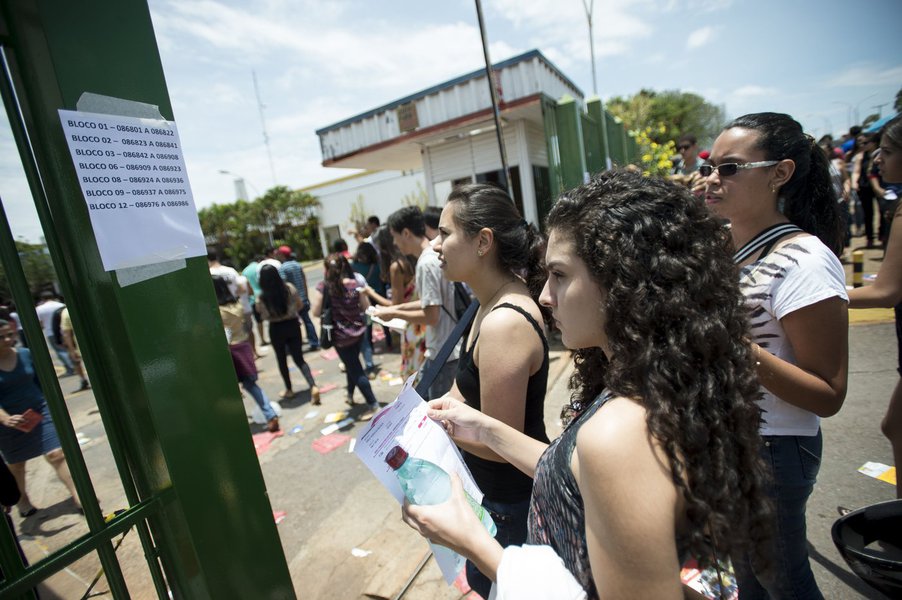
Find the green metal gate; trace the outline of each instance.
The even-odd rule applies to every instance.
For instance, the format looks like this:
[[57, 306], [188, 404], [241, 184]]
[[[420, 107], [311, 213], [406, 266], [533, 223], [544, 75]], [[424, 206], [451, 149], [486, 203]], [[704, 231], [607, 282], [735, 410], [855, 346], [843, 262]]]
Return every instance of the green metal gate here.
[[[204, 257], [186, 259], [184, 268], [131, 285], [121, 285], [116, 272], [104, 272], [85, 204], [62, 131], [58, 109], [73, 110], [84, 92], [156, 105], [165, 118], [174, 121], [147, 4], [140, 1], [3, 0], [0, 4], [0, 43], [4, 63], [0, 84], [4, 104], [63, 293], [72, 307], [72, 319], [129, 507], [108, 523], [103, 517], [46, 346], [32, 343], [33, 357], [84, 511], [90, 533], [25, 569], [9, 528], [0, 524], [0, 563], [5, 577], [0, 585], [0, 598], [31, 597], [34, 585], [89, 553], [97, 552], [114, 598], [130, 597], [111, 539], [135, 527], [158, 598], [293, 598], [294, 593], [232, 368]], [[0, 253], [26, 335], [33, 340], [44, 339], [31, 300], [4, 208], [0, 226]]]

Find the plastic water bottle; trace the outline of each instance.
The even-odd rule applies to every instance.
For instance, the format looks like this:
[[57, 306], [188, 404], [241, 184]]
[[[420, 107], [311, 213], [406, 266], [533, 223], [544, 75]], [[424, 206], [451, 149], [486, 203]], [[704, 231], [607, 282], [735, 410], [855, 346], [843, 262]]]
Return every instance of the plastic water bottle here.
[[[385, 458], [386, 463], [395, 471], [403, 491], [409, 502], [416, 505], [433, 505], [447, 501], [451, 494], [451, 480], [449, 474], [436, 464], [426, 460], [410, 456], [401, 446], [395, 446], [388, 453]], [[492, 517], [486, 509], [465, 492], [469, 504], [486, 529], [494, 537], [497, 529]]]

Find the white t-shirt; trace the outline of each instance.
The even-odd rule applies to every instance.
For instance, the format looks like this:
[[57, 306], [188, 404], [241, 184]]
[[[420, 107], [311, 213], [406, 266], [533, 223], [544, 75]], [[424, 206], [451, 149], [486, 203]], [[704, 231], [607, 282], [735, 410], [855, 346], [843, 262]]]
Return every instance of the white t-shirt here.
[[[416, 286], [422, 308], [439, 305], [439, 322], [435, 327], [427, 326], [426, 331], [426, 359], [435, 358], [456, 324], [451, 315], [455, 315], [453, 284], [447, 280], [440, 266], [440, 261], [438, 255], [430, 246], [423, 250], [417, 261], [415, 272]], [[446, 360], [451, 361], [457, 360], [459, 356], [460, 343], [459, 342]]]
[[62, 308], [66, 305], [54, 300], [48, 300], [37, 306], [36, 309], [37, 316], [40, 322], [45, 337], [49, 338], [53, 338], [53, 331], [52, 318], [57, 309]]
[[[794, 352], [779, 320], [795, 311], [833, 297], [839, 297], [848, 302], [843, 267], [835, 255], [814, 235], [799, 236], [779, 245], [764, 258], [741, 268], [740, 285], [751, 313], [750, 320], [752, 338], [762, 349], [790, 363], [795, 364]], [[784, 401], [762, 388], [761, 406], [764, 411], [761, 435], [774, 435], [815, 436], [819, 427], [819, 417], [813, 413]]]
[[252, 310], [247, 289], [248, 285], [247, 278], [237, 272], [234, 268], [223, 265], [208, 268], [212, 277], [222, 277], [227, 281], [230, 293], [239, 301], [244, 314], [250, 314]]

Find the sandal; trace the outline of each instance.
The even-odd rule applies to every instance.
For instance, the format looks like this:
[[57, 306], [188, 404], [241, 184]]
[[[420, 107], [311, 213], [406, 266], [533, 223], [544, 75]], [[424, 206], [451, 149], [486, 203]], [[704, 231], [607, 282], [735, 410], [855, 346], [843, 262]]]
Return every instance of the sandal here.
[[320, 389], [316, 386], [312, 386], [310, 389], [311, 401], [312, 405], [321, 405]]
[[296, 395], [295, 394], [292, 390], [284, 390], [279, 394], [279, 398], [283, 400], [292, 398]]

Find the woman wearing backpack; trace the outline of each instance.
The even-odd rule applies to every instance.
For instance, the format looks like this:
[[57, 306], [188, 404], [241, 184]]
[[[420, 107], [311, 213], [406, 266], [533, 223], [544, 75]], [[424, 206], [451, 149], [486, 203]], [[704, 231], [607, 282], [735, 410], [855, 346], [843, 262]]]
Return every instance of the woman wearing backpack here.
[[317, 285], [316, 289], [319, 293], [314, 296], [311, 310], [313, 315], [318, 318], [322, 315], [324, 306], [327, 300], [331, 309], [333, 326], [332, 335], [335, 349], [345, 367], [347, 386], [347, 404], [353, 405], [353, 395], [355, 388], [359, 388], [370, 410], [359, 417], [364, 422], [374, 416], [379, 406], [366, 373], [360, 362], [360, 350], [366, 331], [365, 311], [369, 304], [366, 294], [361, 293], [367, 284], [361, 275], [355, 274], [347, 260], [341, 253], [335, 253], [326, 258], [324, 280]]

